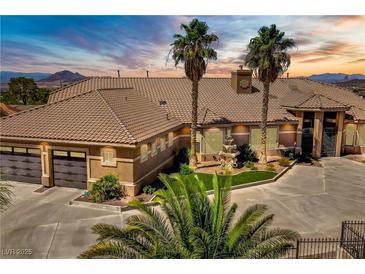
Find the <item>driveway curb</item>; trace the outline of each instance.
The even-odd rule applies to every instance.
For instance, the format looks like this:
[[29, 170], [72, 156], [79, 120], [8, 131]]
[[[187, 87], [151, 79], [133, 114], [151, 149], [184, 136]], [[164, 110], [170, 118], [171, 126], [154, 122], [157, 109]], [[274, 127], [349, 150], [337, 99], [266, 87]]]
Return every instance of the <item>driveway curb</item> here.
[[[134, 209], [134, 208], [128, 205], [123, 206], [119, 206], [104, 204], [102, 204], [87, 202], [72, 200], [73, 201], [69, 201], [69, 205], [81, 207], [88, 208], [103, 210], [115, 212], [123, 212]], [[284, 169], [273, 178], [271, 179], [263, 180], [245, 184], [237, 185], [231, 187], [231, 190], [235, 190], [245, 188], [262, 185], [275, 182], [276, 181], [280, 178], [289, 170], [296, 164], [297, 160], [294, 160], [289, 166]], [[156, 204], [152, 200], [156, 197], [154, 195], [149, 202], [145, 203], [148, 206], [152, 206]], [[210, 195], [214, 193], [214, 190], [213, 190], [206, 191], [207, 194]]]

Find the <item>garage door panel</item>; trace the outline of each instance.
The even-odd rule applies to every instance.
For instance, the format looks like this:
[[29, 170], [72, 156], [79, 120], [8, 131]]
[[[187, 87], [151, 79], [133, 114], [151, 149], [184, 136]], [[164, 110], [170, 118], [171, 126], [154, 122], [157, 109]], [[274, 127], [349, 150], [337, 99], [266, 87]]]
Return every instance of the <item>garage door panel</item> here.
[[67, 151], [67, 156], [60, 156], [60, 153], [53, 158], [53, 167], [54, 181], [56, 186], [70, 187], [83, 189], [87, 189], [87, 178], [86, 163], [86, 159], [84, 158], [70, 157], [71, 153]]
[[41, 170], [41, 161], [40, 156], [29, 155], [19, 154], [13, 153], [15, 154], [7, 154], [1, 153], [1, 178], [5, 180], [9, 180], [25, 182], [40, 184], [41, 182], [42, 171]]

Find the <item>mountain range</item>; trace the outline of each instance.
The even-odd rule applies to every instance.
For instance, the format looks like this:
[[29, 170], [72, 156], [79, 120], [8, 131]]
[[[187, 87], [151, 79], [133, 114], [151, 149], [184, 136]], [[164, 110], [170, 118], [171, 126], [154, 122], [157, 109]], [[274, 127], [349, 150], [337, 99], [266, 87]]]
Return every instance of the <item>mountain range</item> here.
[[[53, 74], [49, 73], [43, 73], [39, 72], [29, 73], [18, 72], [8, 71], [0, 71], [0, 82], [5, 84], [8, 83], [11, 78], [16, 77], [22, 77], [33, 78], [35, 81], [40, 83], [40, 84], [48, 82], [56, 82], [69, 83], [81, 80], [87, 77], [76, 72], [72, 72], [68, 70], [62, 70], [64, 71], [57, 72]], [[308, 76], [309, 79], [329, 83], [335, 83], [344, 82], [352, 80], [365, 80], [365, 75], [361, 74], [355, 74], [333, 73], [324, 73], [322, 74], [317, 74]]]
[[87, 77], [75, 72], [76, 73], [66, 70], [63, 71], [57, 72], [53, 74], [49, 73], [34, 72], [34, 73], [15, 72], [11, 71], [0, 71], [0, 82], [4, 84], [8, 83], [9, 82], [11, 78], [20, 77], [32, 78], [37, 82], [42, 83], [49, 82], [53, 82], [57, 81], [58, 82], [69, 83], [81, 80]]
[[365, 75], [361, 74], [353, 74], [333, 73], [322, 73], [324, 74], [320, 74], [312, 75], [308, 77], [309, 79], [324, 82], [329, 83], [333, 83], [344, 82], [352, 80], [365, 80]]

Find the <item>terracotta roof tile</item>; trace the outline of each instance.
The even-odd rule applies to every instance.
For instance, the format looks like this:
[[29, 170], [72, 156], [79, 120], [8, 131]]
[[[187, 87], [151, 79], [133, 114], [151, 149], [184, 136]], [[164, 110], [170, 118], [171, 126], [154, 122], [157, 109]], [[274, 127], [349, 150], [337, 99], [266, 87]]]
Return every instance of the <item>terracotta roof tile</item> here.
[[[116, 89], [112, 90], [96, 90], [81, 94], [59, 101], [11, 115], [1, 119], [1, 137], [16, 137], [82, 141], [109, 143], [135, 144], [155, 135], [174, 128], [181, 124], [177, 119], [171, 116], [167, 118], [167, 113], [151, 102], [134, 90], [126, 89]], [[137, 115], [142, 111], [145, 115]]]

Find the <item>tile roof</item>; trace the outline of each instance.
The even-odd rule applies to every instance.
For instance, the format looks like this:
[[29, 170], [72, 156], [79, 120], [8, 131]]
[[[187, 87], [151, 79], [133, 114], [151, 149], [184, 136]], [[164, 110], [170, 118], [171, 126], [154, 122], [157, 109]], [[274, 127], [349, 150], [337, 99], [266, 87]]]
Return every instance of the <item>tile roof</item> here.
[[136, 144], [158, 134], [175, 128], [181, 125], [179, 121], [171, 115], [168, 116], [166, 112], [136, 91], [131, 89], [113, 89], [108, 90], [95, 90], [80, 94], [55, 102], [8, 116], [1, 119], [1, 137], [15, 137], [78, 141], [109, 143]]
[[321, 94], [311, 93], [306, 93], [295, 91], [280, 100], [280, 105], [290, 108], [297, 109], [320, 110], [328, 110], [333, 109], [340, 110], [338, 109], [348, 110], [350, 107], [333, 99], [325, 96]]
[[[88, 79], [56, 91], [50, 95], [49, 102], [53, 102], [67, 97], [94, 89], [132, 87], [157, 104], [162, 100], [167, 101], [166, 110], [177, 118], [183, 123], [190, 123], [191, 119], [191, 81], [186, 78], [123, 78], [101, 77], [92, 77]], [[261, 119], [261, 109], [262, 93], [256, 92], [249, 94], [238, 94], [232, 90], [230, 78], [203, 78], [199, 84], [199, 108], [208, 108], [228, 120], [235, 122], [247, 122], [258, 123]], [[279, 105], [277, 97], [274, 96], [270, 102], [270, 109], [268, 118], [270, 122], [281, 121], [298, 121], [295, 117]], [[278, 90], [282, 93], [286, 91], [284, 87], [273, 85], [272, 91]], [[257, 87], [261, 85], [258, 81], [254, 79], [254, 86]]]

